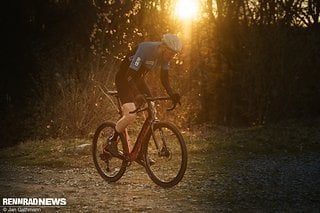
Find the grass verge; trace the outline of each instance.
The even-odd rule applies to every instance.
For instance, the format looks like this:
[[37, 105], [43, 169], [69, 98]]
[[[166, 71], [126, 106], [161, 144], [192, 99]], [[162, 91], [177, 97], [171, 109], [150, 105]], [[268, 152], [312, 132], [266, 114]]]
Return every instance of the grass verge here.
[[83, 167], [88, 166], [91, 162], [91, 141], [87, 140], [75, 139], [70, 140], [53, 139], [41, 140], [28, 141], [18, 144], [18, 145], [0, 150], [0, 161], [9, 161], [21, 166], [32, 166], [55, 167]]
[[318, 124], [314, 123], [292, 121], [288, 121], [277, 125], [261, 126], [246, 128], [229, 128], [218, 126], [208, 126], [200, 128], [192, 135], [188, 134], [190, 152], [229, 152], [238, 153], [242, 152], [246, 153], [263, 154], [272, 154], [291, 153], [293, 154], [307, 152], [320, 152], [320, 128]]
[[[210, 155], [213, 153], [243, 153], [266, 154], [296, 153], [311, 152], [320, 152], [320, 128], [314, 123], [308, 124], [300, 122], [287, 122], [281, 124], [270, 126], [264, 126], [249, 128], [227, 128], [219, 126], [210, 126], [194, 128], [192, 132], [190, 131], [183, 132], [188, 148], [188, 152], [190, 156], [201, 155]], [[0, 160], [12, 162], [18, 165], [25, 166], [62, 167], [85, 167], [92, 166], [91, 147], [91, 141], [83, 139], [62, 140], [60, 139], [48, 139], [46, 140], [41, 140], [27, 141], [15, 146], [0, 150]]]

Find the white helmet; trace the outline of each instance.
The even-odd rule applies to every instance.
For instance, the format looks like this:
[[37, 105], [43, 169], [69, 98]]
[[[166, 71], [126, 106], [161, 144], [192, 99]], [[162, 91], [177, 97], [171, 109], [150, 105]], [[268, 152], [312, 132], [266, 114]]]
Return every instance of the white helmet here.
[[170, 49], [176, 52], [180, 52], [182, 49], [182, 44], [180, 40], [176, 35], [172, 34], [164, 34], [162, 39], [162, 43], [163, 43]]

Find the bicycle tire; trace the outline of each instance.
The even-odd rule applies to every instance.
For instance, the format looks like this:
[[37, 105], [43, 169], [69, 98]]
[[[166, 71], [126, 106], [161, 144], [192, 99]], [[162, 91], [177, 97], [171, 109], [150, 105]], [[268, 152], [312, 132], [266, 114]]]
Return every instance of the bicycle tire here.
[[[184, 140], [182, 135], [178, 129], [175, 125], [169, 122], [163, 122], [159, 121], [153, 125], [152, 131], [152, 135], [149, 140], [147, 144], [144, 148], [144, 160], [146, 163], [146, 170], [149, 176], [153, 182], [162, 187], [165, 188], [173, 187], [181, 181], [185, 173], [187, 166], [187, 148]], [[158, 142], [160, 149], [156, 149], [156, 141]], [[151, 163], [153, 165], [150, 165], [150, 160], [156, 161]], [[162, 142], [165, 141], [166, 145]], [[161, 152], [157, 151], [161, 149]]]
[[[113, 157], [109, 155], [108, 159], [101, 159], [108, 157], [101, 156], [104, 147], [107, 142], [107, 138], [112, 134], [115, 128], [115, 122], [105, 122], [99, 126], [96, 130], [93, 138], [92, 147], [92, 154], [95, 167], [102, 178], [108, 182], [116, 182], [122, 177], [126, 170], [127, 165], [127, 161], [118, 157]], [[126, 153], [126, 146], [120, 136], [121, 143], [118, 142], [118, 149]], [[110, 170], [110, 164], [112, 164]], [[106, 168], [102, 167], [106, 166]]]

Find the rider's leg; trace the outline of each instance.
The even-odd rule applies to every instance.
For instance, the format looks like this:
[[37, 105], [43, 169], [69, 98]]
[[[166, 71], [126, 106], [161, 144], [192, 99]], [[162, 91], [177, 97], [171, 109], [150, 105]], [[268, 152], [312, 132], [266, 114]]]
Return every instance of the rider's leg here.
[[136, 105], [133, 103], [126, 103], [122, 105], [122, 109], [123, 115], [120, 119], [116, 124], [116, 129], [115, 134], [119, 134], [124, 132], [128, 143], [129, 152], [131, 152], [132, 143], [131, 145], [129, 136], [127, 128], [127, 126], [134, 122], [135, 118], [136, 120], [137, 114], [135, 113], [129, 113], [136, 109]]
[[130, 154], [133, 148], [133, 145], [132, 145], [130, 137], [128, 132], [128, 128], [126, 128], [125, 131], [125, 135], [128, 147], [129, 152]]
[[128, 142], [129, 147], [129, 151], [130, 151], [132, 146], [129, 143], [130, 142], [128, 133], [126, 129], [128, 125], [129, 125], [134, 122], [135, 119], [137, 115], [135, 114], [137, 113], [129, 113], [135, 110], [136, 108], [134, 103], [130, 102], [131, 103], [126, 103], [122, 105], [123, 115], [117, 122], [116, 124], [115, 131], [110, 141], [116, 141], [119, 135], [120, 134], [124, 132]]
[[115, 128], [118, 133], [123, 133], [121, 132], [125, 131], [126, 127], [134, 121], [137, 115], [135, 114], [137, 113], [129, 113], [136, 109], [135, 105], [132, 101], [131, 103], [126, 103], [122, 105], [123, 115], [120, 120], [116, 123], [116, 127]]
[[[121, 65], [120, 70], [117, 72], [115, 80], [116, 88], [117, 86], [118, 95], [121, 101], [122, 105], [122, 117], [118, 121], [116, 124], [115, 131], [112, 137], [112, 141], [117, 141], [117, 139], [120, 133], [125, 133], [128, 143], [129, 143], [128, 138], [128, 133], [126, 129], [126, 127], [134, 121], [136, 117], [136, 116], [135, 112], [134, 114], [130, 113], [136, 109], [136, 107], [134, 103], [135, 98], [135, 94], [130, 85], [127, 78], [127, 74], [128, 68], [130, 64], [130, 60], [124, 60]], [[129, 150], [130, 152], [130, 147]]]
[[122, 105], [122, 109], [123, 115], [120, 119], [116, 124], [115, 130], [113, 134], [113, 135], [108, 138], [108, 144], [107, 148], [112, 154], [116, 155], [117, 152], [118, 154], [117, 141], [119, 134], [125, 133], [125, 136], [128, 142], [129, 153], [131, 150], [132, 145], [131, 147], [130, 141], [128, 135], [128, 131], [127, 133], [126, 127], [134, 121], [136, 117], [136, 113], [129, 113], [136, 109], [135, 104], [132, 102], [128, 103], [126, 103]]
[[124, 132], [126, 129], [126, 127], [134, 121], [136, 117], [136, 113], [129, 113], [135, 110], [136, 108], [134, 103], [126, 103], [122, 105], [123, 115], [117, 122], [116, 125], [115, 130], [116, 130], [110, 139], [112, 141], [116, 141], [120, 133]]

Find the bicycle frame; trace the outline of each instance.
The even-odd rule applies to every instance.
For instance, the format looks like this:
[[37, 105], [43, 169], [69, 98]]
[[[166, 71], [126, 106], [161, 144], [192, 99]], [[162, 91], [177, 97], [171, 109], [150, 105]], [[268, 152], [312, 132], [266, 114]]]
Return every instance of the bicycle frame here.
[[[145, 142], [147, 142], [151, 135], [151, 131], [153, 124], [155, 121], [148, 116], [145, 121], [139, 133], [133, 148], [130, 154], [129, 155], [130, 160], [132, 161], [136, 160], [139, 157], [140, 153], [141, 150], [144, 143]], [[128, 141], [127, 142], [128, 144]]]
[[[147, 104], [148, 104], [147, 108], [139, 110], [136, 111], [138, 112], [146, 110], [147, 110], [148, 115], [146, 119], [143, 124], [143, 125], [139, 133], [133, 148], [131, 152], [129, 155], [130, 161], [134, 161], [141, 155], [141, 151], [144, 144], [144, 143], [148, 142], [148, 141], [152, 134], [153, 136], [153, 127], [156, 121], [156, 111], [151, 101], [148, 101]], [[127, 141], [126, 141], [127, 143], [129, 142]]]
[[[143, 109], [137, 109], [133, 112], [130, 113], [136, 113], [141, 112], [147, 110], [148, 115], [147, 116], [146, 120], [145, 120], [136, 140], [133, 148], [131, 152], [129, 154], [129, 146], [128, 142], [127, 137], [124, 137], [124, 139], [128, 148], [128, 153], [125, 153], [125, 154], [130, 162], [134, 161], [138, 159], [142, 153], [141, 152], [143, 145], [148, 142], [151, 136], [154, 138], [155, 144], [158, 150], [159, 148], [158, 142], [157, 142], [153, 132], [153, 127], [154, 125], [157, 121], [156, 114], [156, 110], [153, 101], [160, 100], [168, 100], [171, 98], [169, 97], [159, 97], [155, 98], [146, 98], [147, 102], [147, 107]], [[116, 96], [117, 98], [118, 110], [120, 115], [122, 116], [121, 104], [120, 100], [118, 96]], [[174, 106], [171, 108], [167, 110], [172, 110], [176, 107]]]

